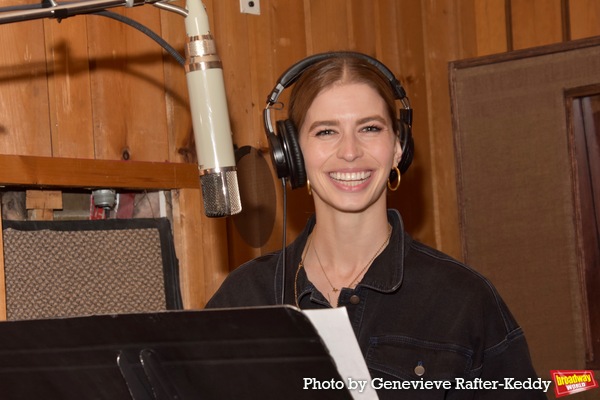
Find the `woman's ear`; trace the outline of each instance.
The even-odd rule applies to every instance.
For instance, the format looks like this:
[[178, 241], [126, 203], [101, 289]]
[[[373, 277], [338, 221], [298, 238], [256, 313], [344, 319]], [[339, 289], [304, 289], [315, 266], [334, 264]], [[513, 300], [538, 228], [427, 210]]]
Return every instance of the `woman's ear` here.
[[395, 136], [394, 147], [394, 162], [393, 167], [397, 166], [400, 162], [402, 155], [402, 148], [399, 137], [398, 135]]

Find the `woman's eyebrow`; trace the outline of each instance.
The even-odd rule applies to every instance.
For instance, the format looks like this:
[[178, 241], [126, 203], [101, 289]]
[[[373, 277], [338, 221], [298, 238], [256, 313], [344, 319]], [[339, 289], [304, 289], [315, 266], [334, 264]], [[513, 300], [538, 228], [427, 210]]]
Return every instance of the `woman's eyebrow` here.
[[[374, 115], [361, 118], [357, 121], [357, 125], [359, 125], [375, 121], [383, 124], [387, 124], [387, 120], [383, 117], [379, 115]], [[309, 131], [321, 126], [336, 126], [340, 123], [336, 120], [320, 120], [318, 121], [314, 121], [309, 127]]]
[[362, 118], [359, 120], [358, 121], [359, 124], [375, 121], [379, 122], [383, 124], [387, 123], [387, 120], [383, 117], [379, 115], [372, 115], [374, 116], [370, 116]]
[[322, 120], [320, 121], [316, 121], [312, 123], [309, 127], [309, 131], [315, 129], [316, 127], [323, 126], [334, 126], [338, 125], [338, 122], [335, 120]]

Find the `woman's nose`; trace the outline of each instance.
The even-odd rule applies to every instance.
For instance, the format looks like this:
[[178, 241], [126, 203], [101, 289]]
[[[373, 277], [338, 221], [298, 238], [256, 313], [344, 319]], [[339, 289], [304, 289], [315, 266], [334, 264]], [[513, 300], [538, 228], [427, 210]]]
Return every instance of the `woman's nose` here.
[[358, 139], [354, 134], [350, 133], [345, 133], [341, 137], [338, 149], [338, 157], [343, 159], [347, 161], [352, 161], [361, 156], [362, 154], [362, 149], [360, 143]]

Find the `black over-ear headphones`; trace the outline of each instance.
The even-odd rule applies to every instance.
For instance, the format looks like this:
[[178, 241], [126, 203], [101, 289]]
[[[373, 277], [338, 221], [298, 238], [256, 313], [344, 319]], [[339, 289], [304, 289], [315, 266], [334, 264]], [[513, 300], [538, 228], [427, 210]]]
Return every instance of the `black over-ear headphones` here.
[[[414, 144], [411, 131], [412, 121], [412, 109], [405, 91], [400, 82], [386, 66], [376, 59], [364, 54], [356, 52], [329, 52], [310, 56], [293, 65], [281, 75], [276, 85], [269, 95], [267, 101], [267, 105], [263, 113], [264, 124], [271, 151], [272, 162], [279, 178], [289, 178], [292, 189], [306, 185], [307, 178], [303, 158], [298, 141], [297, 130], [292, 121], [288, 119], [276, 121], [277, 135], [273, 129], [271, 115], [271, 109], [277, 102], [281, 92], [297, 81], [304, 71], [314, 64], [327, 59], [339, 57], [354, 57], [363, 59], [376, 67], [388, 79], [397, 99], [403, 104], [399, 112], [400, 140], [402, 148], [402, 155], [398, 167], [402, 175], [412, 163], [414, 151]], [[390, 179], [396, 179], [396, 174], [394, 170], [390, 174]]]

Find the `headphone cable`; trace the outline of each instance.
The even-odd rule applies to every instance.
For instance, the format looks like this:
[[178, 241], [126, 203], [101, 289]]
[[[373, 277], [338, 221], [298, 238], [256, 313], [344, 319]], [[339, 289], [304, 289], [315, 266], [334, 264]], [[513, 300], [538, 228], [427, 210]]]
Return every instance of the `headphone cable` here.
[[286, 177], [281, 178], [282, 183], [283, 195], [283, 210], [282, 243], [282, 277], [281, 282], [282, 286], [281, 293], [281, 304], [284, 305], [285, 303], [286, 264], [286, 243], [287, 221], [287, 202], [286, 181]]

